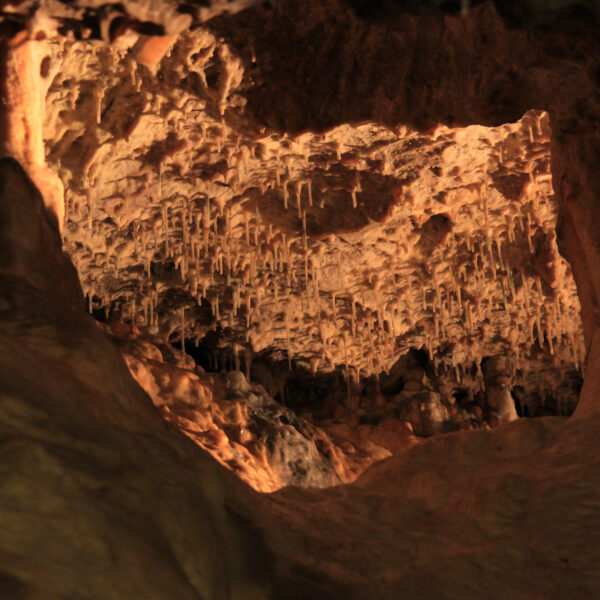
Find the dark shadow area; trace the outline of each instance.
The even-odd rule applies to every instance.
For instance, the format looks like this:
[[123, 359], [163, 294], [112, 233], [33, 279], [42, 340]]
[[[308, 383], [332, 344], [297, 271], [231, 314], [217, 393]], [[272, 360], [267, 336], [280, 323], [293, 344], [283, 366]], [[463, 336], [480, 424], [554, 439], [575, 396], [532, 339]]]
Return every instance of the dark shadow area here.
[[402, 14], [408, 13], [416, 15], [422, 15], [439, 13], [450, 15], [461, 15], [466, 11], [484, 2], [484, 0], [470, 0], [466, 1], [460, 0], [344, 0], [344, 3], [350, 7], [358, 17], [374, 22], [383, 22], [391, 18], [396, 18]]
[[[548, 105], [547, 90], [527, 72], [534, 65], [551, 69], [552, 59], [539, 51], [560, 37], [559, 9], [549, 10], [542, 22], [557, 23], [554, 29], [535, 29], [535, 36], [542, 36], [541, 44], [520, 32], [502, 31], [498, 14], [528, 30], [535, 24], [526, 13], [521, 15], [518, 3], [469, 2], [468, 17], [461, 16], [463, 3], [442, 1], [424, 2], [369, 2], [358, 0], [338, 4], [265, 2], [233, 17], [213, 19], [208, 26], [219, 36], [223, 36], [241, 58], [247, 70], [247, 80], [240, 91], [248, 100], [246, 115], [273, 130], [294, 133], [305, 130], [322, 131], [343, 123], [375, 122], [392, 127], [402, 123], [425, 132], [442, 123], [452, 126], [473, 124], [493, 126], [518, 120], [528, 109]], [[595, 7], [570, 2], [565, 8], [575, 15], [582, 27], [582, 36], [595, 37], [596, 33], [585, 15], [595, 13]], [[565, 44], [563, 59], [579, 51]], [[368, 20], [386, 15], [376, 27]]]

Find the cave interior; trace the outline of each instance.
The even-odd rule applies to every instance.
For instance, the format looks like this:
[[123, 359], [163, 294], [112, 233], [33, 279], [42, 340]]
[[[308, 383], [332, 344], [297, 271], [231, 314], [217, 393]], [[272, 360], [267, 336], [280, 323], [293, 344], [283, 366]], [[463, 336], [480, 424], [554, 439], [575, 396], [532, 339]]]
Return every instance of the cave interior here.
[[600, 37], [600, 3], [595, 0], [450, 1], [366, 0], [124, 0], [118, 4], [80, 0], [6, 1], [0, 7], [0, 524], [0, 599], [233, 599], [594, 598], [600, 596], [600, 345]]

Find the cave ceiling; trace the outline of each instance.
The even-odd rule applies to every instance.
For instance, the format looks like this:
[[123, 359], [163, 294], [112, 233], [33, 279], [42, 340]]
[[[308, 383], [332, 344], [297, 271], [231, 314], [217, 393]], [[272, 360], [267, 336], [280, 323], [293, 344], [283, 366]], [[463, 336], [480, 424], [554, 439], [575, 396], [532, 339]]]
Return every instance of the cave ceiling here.
[[[408, 14], [391, 26], [358, 18], [365, 6], [331, 2], [307, 7], [304, 20], [298, 3], [257, 3], [235, 16], [198, 23], [193, 10], [180, 11], [165, 2], [160, 15], [152, 13], [152, 4], [132, 3], [114, 8], [50, 3], [29, 27], [67, 32], [44, 40], [47, 53], [41, 76], [47, 81], [43, 134], [46, 161], [65, 186], [63, 244], [78, 270], [90, 311], [101, 319], [126, 321], [136, 335], [156, 336], [170, 342], [213, 340], [250, 373], [253, 356], [264, 355], [310, 373], [343, 372], [350, 392], [365, 378], [385, 374], [411, 348], [426, 351], [438, 374], [450, 376], [457, 384], [480, 381], [482, 359], [499, 353], [514, 359], [518, 383], [531, 390], [556, 385], [567, 371], [579, 369], [585, 354], [576, 288], [569, 267], [558, 251], [550, 150], [553, 124], [543, 106], [526, 105], [526, 94], [508, 103], [512, 90], [496, 88], [491, 74], [464, 81], [490, 98], [485, 113], [442, 115], [443, 84], [429, 88], [417, 53], [444, 41], [436, 38], [444, 21], [447, 35], [460, 40], [462, 28], [481, 27], [481, 45], [502, 45], [491, 3], [472, 9], [480, 16], [462, 24], [460, 14], [431, 13], [428, 36], [418, 35], [418, 22]], [[460, 50], [472, 57], [479, 49], [465, 47], [437, 57], [441, 67], [461, 73]], [[449, 4], [437, 2], [427, 9], [454, 10]], [[224, 3], [238, 10], [252, 3]], [[410, 116], [420, 111], [429, 116], [418, 121]], [[515, 72], [515, 92], [523, 83]], [[424, 96], [431, 106], [419, 111]], [[565, 7], [551, 3], [555, 15]], [[499, 61], [498, 72], [512, 68]], [[527, 40], [514, 53], [526, 52]], [[409, 50], [412, 58], [397, 62]]]

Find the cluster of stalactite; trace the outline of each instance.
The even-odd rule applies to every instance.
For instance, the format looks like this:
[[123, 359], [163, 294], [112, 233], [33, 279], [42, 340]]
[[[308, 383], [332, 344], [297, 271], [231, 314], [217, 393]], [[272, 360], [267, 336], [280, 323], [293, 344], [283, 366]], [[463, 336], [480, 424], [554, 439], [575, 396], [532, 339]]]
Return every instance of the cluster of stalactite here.
[[[449, 233], [432, 253], [424, 268], [415, 270], [409, 259], [406, 239], [393, 240], [396, 256], [388, 256], [383, 270], [362, 265], [361, 278], [352, 273], [333, 247], [306, 234], [307, 214], [315, 214], [327, 204], [327, 190], [313, 184], [297, 163], [309, 167], [309, 157], [290, 153], [282, 156], [279, 147], [272, 158], [266, 152], [234, 142], [223, 136], [216, 141], [241, 182], [257, 161], [272, 177], [259, 183], [261, 195], [272, 189], [280, 198], [283, 210], [295, 212], [301, 233], [285, 230], [262, 218], [260, 199], [251, 210], [243, 199], [218, 202], [202, 191], [189, 197], [177, 194], [165, 198], [160, 170], [154, 186], [148, 185], [148, 205], [153, 209], [152, 217], [132, 223], [130, 243], [123, 248], [131, 253], [124, 258], [118, 245], [107, 245], [105, 254], [94, 256], [94, 263], [119, 281], [122, 267], [139, 275], [135, 288], [108, 293], [95, 289], [93, 272], [86, 284], [90, 308], [108, 308], [120, 297], [120, 314], [157, 333], [159, 329], [161, 293], [169, 287], [153, 276], [153, 264], [171, 264], [179, 274], [178, 286], [186, 291], [190, 300], [180, 307], [181, 327], [174, 333], [183, 339], [195, 336], [193, 303], [209, 302], [215, 325], [246, 334], [234, 341], [251, 352], [271, 343], [285, 350], [291, 361], [295, 356], [308, 362], [314, 371], [343, 364], [349, 376], [357, 378], [385, 371], [409, 345], [426, 346], [434, 363], [453, 370], [459, 383], [465, 366], [480, 362], [479, 348], [497, 334], [506, 339], [517, 360], [527, 359], [536, 348], [578, 367], [582, 353], [577, 317], [570, 302], [563, 301], [560, 286], [546, 291], [541, 278], [525, 260], [515, 265], [511, 248], [526, 248], [535, 256], [534, 233], [540, 228], [552, 242], [551, 223], [539, 221], [544, 215], [537, 204], [549, 204], [550, 182], [547, 173], [536, 173], [535, 159], [530, 162], [530, 182], [521, 201], [514, 205], [514, 214], [490, 214], [486, 181], [471, 192], [477, 200], [469, 206], [472, 231]], [[339, 210], [357, 210], [362, 192], [358, 182], [347, 190], [348, 206]], [[446, 343], [461, 344], [473, 351], [465, 356], [451, 350], [448, 356], [437, 350]], [[94, 206], [88, 206], [88, 227], [103, 226], [94, 222]], [[269, 331], [261, 342], [264, 314], [269, 314]]]
[[[160, 79], [152, 79], [121, 54], [105, 49], [95, 51], [96, 70], [109, 65], [122, 79], [93, 87], [90, 74], [79, 88], [62, 74], [51, 89], [47, 123], [61, 122], [61, 136], [49, 153], [67, 180], [65, 244], [79, 271], [91, 311], [102, 311], [172, 340], [200, 339], [209, 329], [218, 329], [223, 341], [248, 363], [253, 355], [268, 348], [316, 373], [341, 368], [350, 383], [386, 371], [410, 348], [425, 348], [439, 373], [450, 373], [457, 383], [486, 356], [498, 353], [512, 354], [521, 372], [544, 365], [563, 370], [580, 367], [584, 353], [575, 287], [556, 247], [556, 218], [549, 169], [550, 124], [548, 114], [530, 110], [520, 122], [493, 129], [440, 127], [426, 135], [402, 126], [392, 129], [375, 124], [344, 125], [320, 134], [308, 132], [292, 136], [242, 124], [238, 88], [244, 77], [240, 62], [206, 32], [183, 38], [167, 55]], [[81, 139], [93, 131], [98, 145], [78, 162], [64, 140], [77, 137], [92, 107], [93, 117]], [[65, 47], [65, 61], [79, 64], [87, 49], [80, 43]], [[138, 115], [124, 122], [119, 108], [140, 101]], [[199, 85], [192, 94], [181, 82], [197, 73]], [[460, 157], [478, 144], [470, 165]]]

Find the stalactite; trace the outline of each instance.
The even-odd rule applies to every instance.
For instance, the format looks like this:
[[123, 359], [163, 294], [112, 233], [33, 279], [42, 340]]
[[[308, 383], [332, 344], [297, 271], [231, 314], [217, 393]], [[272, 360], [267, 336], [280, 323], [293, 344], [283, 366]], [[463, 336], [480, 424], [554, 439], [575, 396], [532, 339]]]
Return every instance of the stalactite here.
[[500, 238], [496, 238], [495, 241], [497, 249], [500, 266], [501, 270], [504, 271], [506, 270], [506, 266], [503, 258], [502, 251], [502, 241]]
[[541, 314], [539, 304], [536, 308], [535, 319], [535, 323], [537, 331], [538, 337], [538, 341], [540, 348], [543, 348], [544, 340], [544, 335], [541, 323]]
[[136, 303], [136, 302], [135, 298], [133, 298], [130, 303], [130, 320], [131, 330], [133, 333], [135, 326]]
[[550, 354], [554, 356], [554, 350], [553, 337], [551, 327], [549, 322], [547, 320], [546, 325], [546, 338], [548, 342]]
[[97, 124], [101, 124], [102, 116], [102, 107], [105, 91], [104, 86], [100, 85], [96, 88], [97, 94], [96, 121]]
[[297, 201], [298, 217], [301, 218], [303, 214], [302, 207], [302, 202], [301, 197], [302, 187], [303, 183], [302, 180], [298, 180], [295, 184], [295, 189]]
[[145, 269], [146, 275], [149, 279], [151, 275], [151, 264], [152, 254], [154, 254], [150, 251], [145, 252]]
[[180, 308], [181, 322], [181, 349], [182, 353], [185, 353], [185, 307]]
[[535, 341], [534, 334], [534, 330], [536, 318], [535, 314], [531, 315], [528, 315], [527, 323], [528, 327], [529, 335], [529, 342], [532, 347]]
[[233, 344], [234, 364], [234, 370], [236, 371], [240, 371], [240, 361], [239, 354], [240, 348], [238, 343], [237, 342]]
[[251, 372], [252, 354], [250, 350], [246, 349], [244, 350], [245, 372], [246, 378], [248, 382], [251, 382]]
[[511, 293], [513, 303], [516, 299], [516, 293], [515, 289], [513, 276], [512, 271], [509, 267], [508, 272], [508, 280], [509, 286]]
[[513, 243], [516, 241], [514, 229], [514, 220], [512, 215], [507, 215], [506, 219], [507, 223], [508, 241]]
[[527, 224], [526, 231], [528, 244], [530, 253], [534, 255], [534, 249], [532, 243], [532, 228], [531, 215], [529, 212], [527, 215]]
[[312, 375], [315, 376], [317, 373], [321, 358], [317, 357], [311, 357], [310, 360], [310, 366]]
[[336, 323], [337, 319], [336, 310], [336, 295], [333, 291], [331, 294], [332, 303], [333, 321], [334, 327], [338, 328], [337, 327]]
[[313, 275], [314, 289], [316, 304], [317, 317], [319, 324], [321, 317], [320, 302], [320, 298], [318, 278], [318, 267], [313, 262]]
[[466, 325], [467, 332], [470, 333], [472, 332], [471, 306], [471, 305], [468, 299], [465, 303], [464, 308], [464, 317]]
[[104, 312], [105, 320], [108, 321], [110, 313], [111, 305], [112, 300], [110, 295], [108, 295], [108, 297], [103, 301], [104, 305]]
[[532, 186], [535, 185], [535, 181], [533, 173], [534, 165], [533, 161], [530, 161], [528, 171], [530, 182]]
[[342, 337], [343, 341], [344, 355], [344, 360], [346, 380], [347, 388], [347, 398], [348, 406], [350, 405], [351, 395], [351, 387], [349, 365], [348, 357], [347, 338], [347, 332], [344, 332]]
[[306, 210], [302, 211], [302, 230], [303, 248], [305, 252], [306, 253], [308, 249], [307, 239], [306, 228]]
[[285, 210], [289, 209], [288, 208], [288, 194], [287, 179], [283, 184], [283, 205]]
[[90, 195], [88, 197], [88, 229], [90, 233], [93, 233], [93, 215], [94, 205], [93, 196], [91, 192], [90, 191]]
[[507, 313], [509, 309], [508, 304], [508, 300], [505, 287], [503, 280], [500, 280], [501, 290], [503, 299], [504, 309]]
[[486, 244], [488, 251], [490, 260], [490, 264], [492, 272], [494, 279], [496, 278], [496, 267], [495, 260], [493, 254], [490, 237], [486, 234]]

